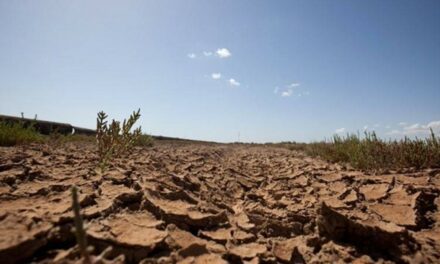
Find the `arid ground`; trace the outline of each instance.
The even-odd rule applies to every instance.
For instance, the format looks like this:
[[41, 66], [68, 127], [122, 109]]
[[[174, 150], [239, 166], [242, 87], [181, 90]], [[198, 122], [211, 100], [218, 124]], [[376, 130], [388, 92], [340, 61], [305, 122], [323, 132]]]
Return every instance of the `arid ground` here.
[[115, 160], [103, 174], [98, 168], [95, 146], [85, 144], [69, 144], [61, 146], [37, 145], [0, 148], [0, 263], [74, 263], [80, 258], [73, 232], [71, 185], [77, 185], [80, 191], [80, 202], [85, 221], [88, 243], [97, 255], [109, 246], [113, 246], [107, 260], [123, 255], [126, 263], [317, 263], [343, 262], [366, 263], [376, 262], [389, 263], [436, 263], [440, 258], [440, 169], [418, 171], [413, 169], [367, 174], [339, 164], [330, 164], [277, 146], [204, 144], [189, 143], [157, 143], [153, 148], [137, 148], [126, 158]]

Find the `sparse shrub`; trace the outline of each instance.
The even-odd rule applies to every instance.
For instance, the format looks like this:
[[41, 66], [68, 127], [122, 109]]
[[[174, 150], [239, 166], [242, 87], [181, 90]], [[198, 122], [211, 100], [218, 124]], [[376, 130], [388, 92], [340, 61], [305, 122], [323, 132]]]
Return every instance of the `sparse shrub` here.
[[98, 148], [98, 154], [101, 167], [102, 168], [106, 167], [109, 160], [115, 157], [118, 157], [128, 152], [135, 144], [141, 136], [141, 127], [135, 129], [131, 132], [133, 125], [137, 122], [140, 117], [140, 109], [137, 111], [132, 113], [128, 119], [123, 121], [122, 124], [118, 121], [113, 120], [109, 125], [106, 119], [108, 116], [102, 111], [98, 113], [96, 137]]
[[0, 122], [0, 146], [12, 146], [22, 144], [30, 143], [34, 142], [39, 143], [45, 142], [46, 138], [35, 130], [33, 126], [25, 126], [21, 123], [14, 123]]
[[431, 136], [425, 139], [411, 139], [407, 137], [401, 140], [386, 141], [378, 138], [374, 132], [368, 133], [367, 131], [362, 139], [359, 135], [351, 134], [344, 137], [335, 135], [331, 141], [316, 142], [308, 144], [288, 144], [289, 149], [302, 151], [311, 156], [319, 156], [331, 162], [345, 162], [350, 163], [353, 167], [366, 170], [381, 169], [395, 169], [413, 167], [418, 168], [440, 167], [440, 140], [431, 129]]

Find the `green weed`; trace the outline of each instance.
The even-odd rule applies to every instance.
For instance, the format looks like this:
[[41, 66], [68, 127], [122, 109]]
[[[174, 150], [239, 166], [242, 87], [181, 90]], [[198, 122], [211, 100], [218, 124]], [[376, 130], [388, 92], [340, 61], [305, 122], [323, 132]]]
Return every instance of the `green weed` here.
[[82, 217], [80, 213], [80, 207], [78, 199], [78, 190], [76, 186], [71, 187], [72, 197], [72, 209], [74, 213], [75, 234], [78, 246], [81, 254], [83, 258], [85, 264], [90, 264], [92, 263], [89, 252], [87, 246], [87, 239], [86, 234], [84, 228], [83, 221]]
[[104, 169], [112, 158], [121, 156], [131, 150], [136, 143], [140, 140], [141, 135], [141, 127], [136, 128], [131, 132], [133, 126], [140, 119], [140, 109], [137, 111], [132, 113], [128, 119], [129, 120], [124, 119], [123, 123], [113, 120], [109, 125], [106, 119], [108, 116], [102, 111], [98, 113], [97, 122], [96, 139], [98, 147], [98, 153], [101, 169]]

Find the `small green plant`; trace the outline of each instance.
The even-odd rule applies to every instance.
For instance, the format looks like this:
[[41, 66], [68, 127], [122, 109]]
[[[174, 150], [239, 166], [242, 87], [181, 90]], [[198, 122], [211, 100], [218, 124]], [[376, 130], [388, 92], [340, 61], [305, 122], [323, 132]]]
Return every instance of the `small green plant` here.
[[109, 125], [106, 119], [108, 116], [102, 111], [98, 113], [96, 137], [98, 148], [98, 153], [101, 169], [104, 169], [112, 158], [121, 156], [131, 150], [141, 136], [141, 126], [131, 131], [134, 125], [140, 119], [140, 108], [138, 111], [134, 111], [127, 121], [125, 118], [122, 124], [118, 121], [113, 120]]
[[78, 199], [78, 190], [76, 186], [71, 187], [72, 197], [72, 207], [74, 214], [75, 235], [80, 252], [83, 258], [85, 264], [91, 264], [92, 262], [87, 247], [87, 240], [83, 225], [83, 221], [82, 217], [80, 213], [80, 207]]
[[110, 246], [103, 250], [100, 255], [96, 256], [89, 253], [93, 251], [93, 246], [88, 246], [86, 233], [84, 227], [84, 223], [80, 211], [80, 206], [78, 196], [78, 189], [75, 185], [71, 188], [72, 198], [72, 209], [74, 213], [74, 223], [75, 227], [74, 229], [79, 251], [83, 260], [78, 263], [91, 264], [106, 264], [104, 263], [112, 264], [116, 264], [125, 263], [125, 255], [120, 255], [112, 260], [107, 260], [106, 257], [111, 254], [113, 248]]
[[33, 143], [31, 142], [40, 143], [45, 142], [46, 138], [37, 131], [32, 125], [26, 126], [20, 122], [14, 123], [0, 122], [0, 146], [12, 146], [22, 144]]

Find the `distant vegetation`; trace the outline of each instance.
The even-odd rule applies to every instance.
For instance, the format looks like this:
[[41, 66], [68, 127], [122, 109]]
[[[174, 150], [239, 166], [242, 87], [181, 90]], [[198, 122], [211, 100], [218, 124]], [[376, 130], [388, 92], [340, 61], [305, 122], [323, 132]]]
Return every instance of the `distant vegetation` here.
[[318, 156], [330, 162], [345, 162], [351, 164], [354, 168], [367, 170], [376, 169], [395, 169], [412, 167], [419, 168], [440, 167], [440, 139], [431, 129], [431, 136], [425, 139], [415, 138], [417, 139], [411, 139], [407, 137], [401, 140], [392, 140], [386, 141], [378, 138], [374, 132], [366, 132], [364, 138], [354, 134], [349, 134], [344, 137], [336, 135], [329, 141], [317, 142], [307, 144], [303, 143], [295, 143], [287, 144], [288, 148], [292, 150], [300, 150], [313, 157]]
[[12, 146], [21, 144], [25, 144], [34, 142], [39, 143], [45, 142], [46, 138], [35, 130], [33, 126], [27, 126], [27, 127], [20, 123], [12, 123], [0, 122], [0, 146]]
[[49, 135], [44, 135], [38, 132], [33, 125], [25, 125], [24, 123], [18, 122], [13, 123], [9, 122], [0, 122], [0, 146], [9, 146], [22, 145], [32, 143], [41, 143], [60, 144], [70, 142], [95, 142], [95, 137], [86, 135], [75, 134], [71, 135], [65, 135], [55, 132], [54, 132]]
[[[31, 143], [45, 143], [58, 145], [70, 142], [82, 142], [94, 144], [98, 142], [97, 145], [102, 147], [103, 139], [102, 137], [97, 137], [93, 135], [75, 134], [69, 134], [67, 135], [59, 133], [55, 130], [48, 135], [44, 135], [38, 132], [33, 123], [17, 122], [7, 122], [0, 121], [0, 146], [8, 146], [23, 145]], [[122, 127], [118, 130], [115, 128], [108, 128], [111, 133], [120, 133], [120, 137], [112, 136], [110, 140], [113, 144], [116, 142], [121, 142], [120, 146], [125, 146], [124, 149], [130, 145], [144, 147], [148, 147], [153, 145], [153, 137], [146, 134], [140, 133], [136, 137], [126, 136], [132, 133], [127, 133], [128, 124], [122, 124]], [[114, 147], [112, 150], [116, 154], [122, 151], [122, 149], [118, 149], [118, 147]], [[135, 130], [133, 133], [137, 133]]]
[[153, 137], [149, 135], [145, 134], [141, 134], [134, 143], [135, 146], [145, 147], [149, 147], [153, 145]]

